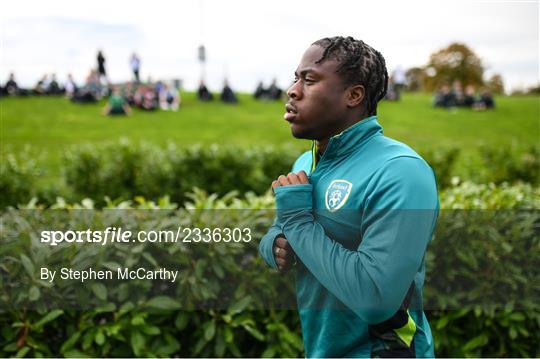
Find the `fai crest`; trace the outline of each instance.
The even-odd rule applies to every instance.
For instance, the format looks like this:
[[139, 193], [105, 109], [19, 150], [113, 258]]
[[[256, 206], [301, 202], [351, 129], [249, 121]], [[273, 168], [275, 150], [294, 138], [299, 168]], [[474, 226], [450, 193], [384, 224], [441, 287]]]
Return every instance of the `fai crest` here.
[[345, 180], [333, 180], [327, 189], [325, 197], [326, 208], [332, 212], [333, 212], [339, 209], [344, 205], [348, 198], [352, 188], [352, 183]]

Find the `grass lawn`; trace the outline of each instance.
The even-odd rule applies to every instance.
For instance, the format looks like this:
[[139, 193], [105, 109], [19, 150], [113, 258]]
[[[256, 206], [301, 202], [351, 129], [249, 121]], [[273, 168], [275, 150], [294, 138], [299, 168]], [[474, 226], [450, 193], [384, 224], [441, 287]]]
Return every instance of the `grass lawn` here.
[[[28, 146], [31, 153], [41, 162], [47, 163], [47, 176], [55, 176], [62, 159], [62, 154], [70, 146], [86, 143], [100, 143], [114, 141], [124, 137], [136, 142], [141, 141], [162, 144], [172, 141], [180, 145], [217, 143], [247, 146], [271, 145], [280, 146], [287, 145], [299, 152], [311, 146], [308, 141], [295, 140], [291, 135], [287, 124], [282, 118], [284, 107], [283, 103], [256, 102], [248, 95], [240, 95], [240, 105], [226, 105], [219, 102], [209, 103], [198, 103], [193, 93], [182, 93], [182, 107], [177, 113], [164, 111], [146, 112], [135, 110], [132, 117], [110, 118], [100, 115], [103, 104], [87, 105], [74, 104], [63, 98], [41, 97], [17, 98], [2, 98], [0, 102], [2, 159], [9, 153], [18, 153]], [[453, 146], [460, 147], [463, 154], [472, 153], [479, 145], [506, 146], [511, 144], [530, 145], [540, 143], [540, 97], [496, 97], [497, 108], [493, 111], [477, 112], [467, 109], [445, 110], [430, 107], [431, 96], [427, 94], [405, 94], [399, 103], [384, 102], [379, 105], [379, 119], [387, 135], [419, 149]]]

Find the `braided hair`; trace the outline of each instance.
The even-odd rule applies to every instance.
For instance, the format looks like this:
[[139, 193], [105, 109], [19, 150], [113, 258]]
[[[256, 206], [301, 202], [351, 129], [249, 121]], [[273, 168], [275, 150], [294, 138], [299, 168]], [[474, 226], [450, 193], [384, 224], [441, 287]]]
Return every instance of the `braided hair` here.
[[312, 44], [322, 47], [324, 51], [321, 57], [316, 63], [320, 63], [327, 59], [336, 59], [340, 64], [336, 72], [341, 74], [345, 82], [346, 86], [355, 85], [363, 85], [365, 89], [365, 105], [368, 116], [376, 115], [377, 103], [386, 96], [388, 85], [388, 75], [384, 58], [382, 54], [360, 40], [356, 40], [352, 37], [344, 37], [338, 36], [336, 37], [320, 39]]

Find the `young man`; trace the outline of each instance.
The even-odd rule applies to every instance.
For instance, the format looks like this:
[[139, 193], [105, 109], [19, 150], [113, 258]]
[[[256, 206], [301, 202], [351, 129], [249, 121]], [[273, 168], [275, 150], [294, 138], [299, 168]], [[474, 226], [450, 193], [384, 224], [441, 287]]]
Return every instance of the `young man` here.
[[305, 52], [295, 73], [295, 81], [287, 93], [289, 100], [284, 117], [289, 124], [294, 137], [313, 140], [312, 150], [300, 156], [289, 174], [281, 176], [271, 184], [276, 197], [277, 216], [273, 225], [262, 239], [259, 248], [261, 255], [269, 265], [283, 272], [291, 268], [296, 270], [297, 303], [302, 325], [305, 350], [307, 357], [434, 356], [432, 334], [422, 307], [422, 289], [425, 275], [424, 256], [435, 226], [439, 207], [435, 177], [429, 165], [409, 147], [385, 136], [377, 119], [377, 103], [386, 95], [388, 76], [384, 59], [381, 54], [363, 42], [351, 38], [335, 37], [318, 40]]
[[131, 110], [125, 98], [120, 94], [119, 86], [113, 86], [112, 93], [108, 101], [103, 110], [103, 115], [110, 115], [108, 116], [117, 115], [131, 115]]

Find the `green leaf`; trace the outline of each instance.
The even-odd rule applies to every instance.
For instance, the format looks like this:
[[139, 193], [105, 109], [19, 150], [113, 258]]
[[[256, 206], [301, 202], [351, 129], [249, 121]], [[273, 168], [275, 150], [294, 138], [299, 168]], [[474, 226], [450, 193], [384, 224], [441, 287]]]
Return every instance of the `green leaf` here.
[[214, 337], [216, 326], [215, 320], [212, 320], [206, 323], [206, 327], [204, 332], [204, 336], [207, 342], [208, 341], [209, 341]]
[[158, 267], [159, 265], [156, 260], [152, 257], [152, 255], [146, 252], [143, 252], [142, 255], [147, 261], [155, 267]]
[[231, 307], [230, 306], [229, 312], [240, 312], [244, 310], [251, 301], [251, 296], [247, 295], [249, 296], [247, 296], [236, 302], [235, 301]]
[[55, 319], [64, 313], [64, 311], [59, 309], [54, 309], [56, 310], [53, 310], [47, 314], [40, 320], [31, 326], [35, 329], [39, 329], [45, 324]]
[[103, 267], [104, 267], [113, 271], [117, 271], [117, 270], [122, 267], [117, 263], [115, 262], [105, 262], [104, 264], [103, 262]]
[[98, 298], [102, 300], [106, 300], [107, 296], [107, 291], [106, 286], [101, 283], [93, 283], [91, 288], [93, 292]]
[[274, 357], [275, 355], [275, 349], [273, 347], [269, 347], [262, 353], [261, 357], [264, 358]]
[[198, 355], [203, 348], [205, 347], [206, 343], [206, 342], [203, 337], [200, 337], [196, 344], [195, 345], [192, 352], [193, 356], [198, 356]]
[[282, 339], [289, 343], [298, 348], [302, 348], [302, 341], [300, 337], [295, 333], [292, 332], [286, 328], [284, 328], [284, 330], [281, 334]]
[[130, 321], [133, 326], [137, 326], [145, 324], [145, 315], [140, 313], [136, 313], [132, 318], [131, 321]]
[[510, 327], [509, 331], [509, 335], [511, 339], [516, 339], [516, 338], [518, 334], [514, 327]]
[[522, 327], [518, 327], [518, 331], [525, 337], [529, 337], [530, 333], [529, 332], [526, 328]]
[[18, 348], [17, 344], [16, 342], [12, 342], [4, 347], [3, 350], [7, 352], [12, 352], [17, 350]]
[[16, 334], [15, 330], [11, 327], [7, 325], [3, 325], [5, 326], [1, 326], [1, 330], [3, 339], [9, 341], [15, 338], [15, 334]]
[[222, 268], [219, 263], [216, 263], [214, 262], [212, 267], [215, 273], [219, 279], [223, 279], [225, 275], [225, 274]]
[[91, 356], [84, 353], [76, 349], [72, 349], [72, 350], [67, 351], [64, 353], [63, 353], [66, 358], [90, 358]]
[[179, 351], [180, 347], [181, 347], [179, 342], [172, 336], [170, 334], [166, 334], [165, 339], [165, 340], [167, 344], [163, 345], [161, 345], [157, 348], [156, 353], [158, 356], [167, 357], [171, 357], [173, 353]]
[[130, 342], [135, 355], [140, 357], [145, 346], [145, 339], [143, 335], [138, 331], [133, 331], [131, 334]]
[[118, 313], [117, 312], [118, 317], [120, 317], [124, 315], [134, 309], [135, 305], [131, 302], [126, 302], [120, 307]]
[[247, 331], [254, 337], [258, 340], [260, 341], [264, 341], [265, 339], [264, 335], [258, 330], [256, 328], [249, 325], [247, 325], [243, 326], [246, 331]]
[[515, 312], [511, 314], [509, 316], [512, 321], [524, 321], [525, 319], [525, 315], [523, 313], [519, 312]]
[[110, 303], [105, 304], [102, 306], [96, 307], [94, 310], [94, 314], [98, 314], [102, 313], [113, 312], [116, 310], [116, 306], [114, 303], [108, 302]]
[[225, 343], [223, 335], [219, 335], [219, 332], [216, 338], [214, 350], [214, 355], [218, 357], [223, 357], [226, 349], [226, 343]]
[[436, 322], [436, 327], [438, 330], [443, 329], [447, 325], [449, 321], [449, 317], [446, 315], [445, 315]]
[[157, 335], [161, 333], [161, 330], [156, 326], [144, 325], [140, 327], [140, 330], [144, 333], [148, 335]]
[[62, 344], [60, 351], [61, 353], [66, 354], [67, 351], [71, 349], [81, 336], [81, 332], [75, 332], [71, 337]]
[[30, 351], [30, 347], [26, 346], [24, 347], [22, 347], [15, 355], [16, 358], [21, 358], [25, 357], [26, 354]]
[[35, 275], [35, 268], [33, 263], [26, 255], [22, 254], [20, 254], [21, 262], [28, 274], [33, 278]]
[[105, 337], [102, 331], [100, 330], [98, 330], [95, 336], [95, 340], [96, 344], [100, 345], [100, 346], [104, 344], [105, 340]]
[[240, 352], [240, 351], [235, 343], [236, 342], [231, 342], [233, 343], [228, 343], [227, 346], [232, 353], [235, 357], [240, 357], [242, 356]]
[[475, 337], [469, 341], [464, 345], [463, 350], [464, 352], [468, 352], [473, 350], [484, 345], [488, 343], [488, 338], [486, 334], [484, 333]]
[[35, 286], [32, 286], [29, 291], [29, 299], [30, 301], [34, 301], [38, 300], [41, 294], [39, 288]]
[[164, 310], [173, 310], [180, 309], [181, 306], [180, 303], [169, 297], [165, 296], [158, 296], [149, 300], [146, 304], [147, 307]]
[[187, 313], [185, 312], [181, 312], [177, 314], [175, 321], [175, 326], [178, 330], [182, 330], [187, 326], [189, 319], [189, 317]]
[[85, 333], [82, 340], [82, 348], [83, 350], [87, 350], [91, 348], [95, 335], [94, 337], [95, 330], [91, 329]]
[[224, 338], [226, 342], [227, 343], [233, 343], [234, 339], [234, 334], [232, 330], [229, 326], [225, 326], [223, 330], [224, 332]]

